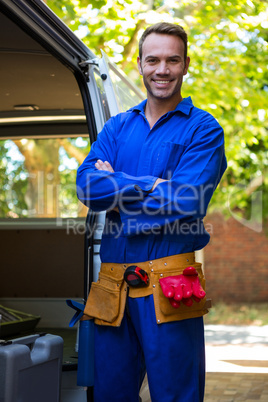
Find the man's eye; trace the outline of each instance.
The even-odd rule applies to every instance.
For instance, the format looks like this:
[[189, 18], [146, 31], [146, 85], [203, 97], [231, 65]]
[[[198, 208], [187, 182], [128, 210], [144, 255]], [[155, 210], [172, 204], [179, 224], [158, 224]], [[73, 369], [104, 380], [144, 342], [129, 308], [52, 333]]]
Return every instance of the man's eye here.
[[179, 62], [179, 60], [177, 59], [171, 59], [170, 62], [174, 64]]
[[148, 59], [147, 62], [151, 64], [155, 63], [156, 61], [156, 59]]

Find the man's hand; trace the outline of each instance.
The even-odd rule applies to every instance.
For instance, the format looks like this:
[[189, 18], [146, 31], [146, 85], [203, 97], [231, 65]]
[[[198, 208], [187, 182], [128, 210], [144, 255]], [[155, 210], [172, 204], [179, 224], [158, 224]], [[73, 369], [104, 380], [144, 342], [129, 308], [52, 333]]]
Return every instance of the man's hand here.
[[170, 303], [174, 308], [178, 308], [180, 305], [180, 301], [189, 307], [193, 304], [193, 300], [198, 302], [205, 297], [206, 293], [203, 289], [201, 285], [198, 277], [198, 273], [194, 267], [188, 267], [184, 269], [183, 274], [179, 275], [162, 278], [159, 280], [160, 284], [162, 290], [164, 295], [168, 298]]
[[151, 190], [151, 192], [155, 190], [154, 189], [158, 186], [157, 185], [163, 182], [168, 181], [160, 178], [158, 178], [155, 182]]
[[[108, 161], [103, 162], [102, 160], [98, 159], [96, 163], [95, 162], [95, 167], [99, 170], [107, 171], [113, 173], [114, 173], [114, 171], [111, 165]], [[153, 186], [150, 192], [152, 192], [157, 186], [159, 184], [163, 182], [168, 181], [160, 178], [157, 178], [157, 179], [153, 185]]]
[[[99, 170], [107, 171], [111, 173], [114, 173], [114, 171], [111, 165], [108, 161], [104, 161], [104, 162], [101, 160], [99, 158], [95, 164], [95, 167]], [[160, 178], [157, 178], [157, 179], [154, 184], [150, 192], [154, 191], [154, 190], [157, 186], [159, 184], [163, 182], [168, 181]], [[120, 212], [116, 206], [113, 210], [117, 212]]]
[[113, 173], [114, 173], [114, 171], [112, 167], [108, 161], [106, 161], [104, 162], [99, 159], [95, 164], [95, 166], [98, 170], [102, 170], [107, 171]]

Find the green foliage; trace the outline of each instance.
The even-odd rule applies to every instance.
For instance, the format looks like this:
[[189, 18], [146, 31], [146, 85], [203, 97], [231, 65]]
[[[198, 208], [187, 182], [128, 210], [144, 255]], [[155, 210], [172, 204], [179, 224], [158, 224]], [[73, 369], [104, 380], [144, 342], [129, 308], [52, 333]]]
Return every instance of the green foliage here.
[[[237, 0], [232, 2], [224, 1], [219, 2], [211, 1], [202, 2], [202, 7], [199, 1], [189, 3], [185, 10], [184, 19], [188, 26], [190, 48], [189, 52], [192, 59], [188, 78], [185, 83], [184, 89], [186, 94], [192, 96], [196, 105], [209, 111], [216, 117], [224, 128], [226, 140], [226, 150], [228, 161], [228, 169], [224, 179], [214, 197], [211, 209], [216, 208], [229, 207], [233, 210], [240, 209], [246, 218], [252, 214], [252, 204], [258, 202], [260, 211], [263, 207], [263, 217], [268, 216], [267, 191], [267, 151], [268, 69], [268, 54], [267, 33], [264, 29], [268, 14], [267, 5], [260, 1], [245, 3]], [[254, 190], [262, 191], [262, 197], [257, 200], [252, 197], [251, 184], [258, 181], [259, 185]], [[262, 176], [263, 180], [256, 180]], [[256, 216], [256, 221], [261, 218]]]
[[267, 303], [249, 304], [234, 303], [230, 304], [226, 304], [222, 302], [219, 302], [212, 307], [207, 315], [204, 316], [204, 321], [206, 325], [249, 325], [262, 326], [268, 324], [268, 307]]
[[[149, 0], [90, 0], [47, 0], [48, 5], [99, 57], [101, 48], [137, 83], [142, 86], [136, 65], [136, 58], [138, 54], [138, 40], [145, 27], [155, 22], [166, 21], [177, 23], [183, 26], [188, 33], [191, 64], [183, 88], [183, 95], [192, 97], [195, 105], [206, 110], [215, 116], [223, 127], [225, 132], [228, 169], [212, 200], [210, 211], [217, 209], [229, 214], [231, 210], [242, 217], [254, 219], [259, 223], [268, 217], [268, 138], [267, 134], [268, 116], [268, 3], [260, 0], [231, 0], [183, 0], [179, 1]], [[0, 184], [2, 191], [0, 197], [0, 209], [2, 217], [10, 216], [10, 209], [20, 211], [20, 217], [27, 211], [26, 199], [29, 192], [28, 178], [31, 174], [28, 160], [15, 161], [9, 154], [7, 145], [3, 140], [0, 144]], [[75, 189], [67, 184], [75, 182], [75, 171], [66, 166], [64, 174], [60, 174], [60, 186], [63, 192], [59, 201], [62, 209], [76, 212]], [[65, 162], [69, 158], [80, 158], [74, 150], [75, 139], [60, 144], [65, 150]], [[42, 156], [44, 146], [38, 146], [38, 157], [41, 164], [49, 165]], [[55, 164], [63, 164], [61, 156], [55, 153]], [[78, 145], [83, 156], [89, 150]]]
[[[46, 2], [99, 57], [101, 48], [135, 81], [140, 83], [136, 65], [138, 39], [146, 26], [159, 21], [170, 21], [182, 25], [188, 33], [189, 41], [190, 68], [183, 87], [184, 96], [191, 96], [195, 105], [208, 111], [216, 117], [224, 129], [226, 137], [226, 150], [228, 161], [228, 169], [212, 201], [210, 210], [219, 209], [223, 211], [229, 209], [238, 210], [245, 216], [250, 215], [252, 207], [252, 195], [256, 189], [263, 193], [259, 201], [264, 218], [268, 216], [267, 189], [268, 176], [267, 172], [268, 160], [267, 148], [268, 106], [268, 9], [267, 2], [259, 0], [220, 0], [182, 0], [178, 2], [155, 0], [114, 0], [89, 2], [80, 0], [64, 0], [51, 1]], [[259, 183], [255, 189], [253, 183]]]
[[17, 218], [42, 217], [71, 217], [84, 216], [85, 212], [81, 208], [76, 195], [76, 172], [79, 165], [89, 152], [90, 147], [88, 138], [80, 138], [57, 139], [41, 139], [23, 140], [23, 145], [18, 141], [4, 140], [0, 141], [0, 185], [2, 190], [0, 194], [0, 218]]
[[0, 143], [0, 185], [1, 189], [0, 196], [0, 218], [14, 218], [18, 216], [17, 212], [18, 208], [21, 212], [21, 216], [23, 217], [23, 211], [27, 211], [27, 206], [25, 201], [25, 197], [27, 190], [28, 183], [27, 182], [27, 178], [25, 174], [25, 168], [23, 160], [12, 160], [11, 154], [9, 153], [11, 141], [5, 141], [1, 140]]

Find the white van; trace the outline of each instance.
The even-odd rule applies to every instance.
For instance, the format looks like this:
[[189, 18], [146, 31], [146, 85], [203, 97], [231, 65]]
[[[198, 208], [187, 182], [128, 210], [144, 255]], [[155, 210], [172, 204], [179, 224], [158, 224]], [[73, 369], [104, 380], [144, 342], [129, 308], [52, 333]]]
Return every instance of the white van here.
[[[141, 101], [144, 97], [137, 87], [103, 54], [99, 57], [76, 37], [72, 31], [40, 0], [0, 0], [0, 170], [0, 233], [1, 257], [0, 305], [40, 316], [39, 326], [47, 328], [66, 328], [72, 313], [64, 301], [69, 298], [80, 301], [87, 297], [89, 282], [97, 272], [100, 263], [98, 253], [101, 231], [95, 231], [94, 236], [89, 236], [91, 228], [102, 227], [93, 223], [103, 220], [103, 215], [95, 215], [80, 204], [76, 197], [75, 180], [76, 171], [105, 122], [110, 116], [128, 109]], [[85, 229], [86, 216], [89, 227]]]

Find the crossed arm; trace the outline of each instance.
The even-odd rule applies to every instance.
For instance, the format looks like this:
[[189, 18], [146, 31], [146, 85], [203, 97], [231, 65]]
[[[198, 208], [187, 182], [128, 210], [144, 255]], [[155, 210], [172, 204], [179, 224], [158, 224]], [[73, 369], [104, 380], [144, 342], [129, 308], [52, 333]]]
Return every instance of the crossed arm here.
[[[219, 126], [215, 125], [201, 130], [194, 136], [192, 141], [182, 156], [171, 178], [167, 180], [150, 175], [142, 176], [133, 176], [122, 171], [113, 171], [116, 163], [116, 146], [113, 136], [105, 130], [99, 134], [98, 140], [92, 145], [91, 152], [78, 170], [77, 179], [77, 192], [79, 200], [96, 212], [115, 209], [120, 215], [126, 235], [136, 234], [138, 229], [142, 231], [144, 226], [149, 230], [156, 224], [162, 226], [182, 219], [189, 222], [205, 216], [207, 206], [216, 187], [226, 167], [226, 162], [224, 154], [223, 132]], [[131, 226], [134, 216], [136, 224]]]
[[[114, 170], [111, 165], [108, 161], [104, 161], [104, 162], [99, 159], [98, 160], [95, 164], [95, 167], [99, 170], [108, 171], [106, 172], [114, 173]], [[160, 179], [162, 178], [157, 178], [150, 192], [154, 191], [154, 190], [159, 183], [167, 181], [168, 180]], [[119, 211], [117, 207], [113, 210], [117, 210], [117, 212]]]

